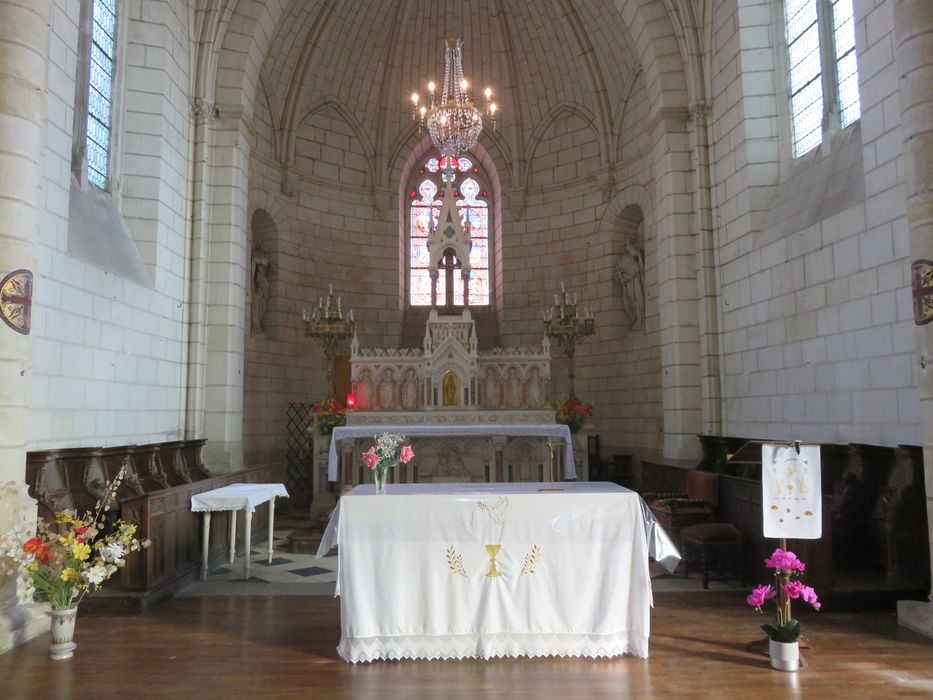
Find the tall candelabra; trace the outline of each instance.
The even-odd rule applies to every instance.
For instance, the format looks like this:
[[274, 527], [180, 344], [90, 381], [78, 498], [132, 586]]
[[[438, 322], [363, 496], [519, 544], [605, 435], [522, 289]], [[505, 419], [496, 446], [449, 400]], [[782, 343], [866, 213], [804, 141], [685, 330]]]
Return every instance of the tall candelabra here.
[[595, 330], [595, 324], [593, 316], [589, 308], [584, 308], [581, 314], [576, 293], [572, 297], [566, 291], [563, 281], [561, 284], [561, 294], [554, 294], [554, 306], [541, 312], [547, 337], [557, 342], [563, 350], [569, 361], [568, 377], [569, 381], [569, 399], [575, 399], [573, 360], [577, 343], [594, 334]]
[[305, 325], [305, 336], [311, 338], [322, 346], [328, 363], [327, 376], [329, 387], [329, 398], [336, 398], [336, 388], [334, 380], [334, 373], [336, 350], [354, 335], [355, 327], [352, 309], [344, 316], [341, 306], [341, 298], [338, 296], [334, 305], [333, 285], [329, 285], [329, 292], [325, 302], [324, 298], [319, 299], [319, 305], [309, 314], [308, 310], [303, 310], [303, 318]]

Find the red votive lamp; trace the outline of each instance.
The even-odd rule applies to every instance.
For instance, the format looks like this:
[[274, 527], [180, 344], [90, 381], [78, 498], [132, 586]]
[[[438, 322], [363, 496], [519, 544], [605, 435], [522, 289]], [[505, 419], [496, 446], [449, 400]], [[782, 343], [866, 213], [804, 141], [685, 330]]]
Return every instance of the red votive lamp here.
[[346, 405], [348, 410], [352, 410], [355, 409], [356, 401], [356, 396], [352, 393], [348, 393], [346, 400]]

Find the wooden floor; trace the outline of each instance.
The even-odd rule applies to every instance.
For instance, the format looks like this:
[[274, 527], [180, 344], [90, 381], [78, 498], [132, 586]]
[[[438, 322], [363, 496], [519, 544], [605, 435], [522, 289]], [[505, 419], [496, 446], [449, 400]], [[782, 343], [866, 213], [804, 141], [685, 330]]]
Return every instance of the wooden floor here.
[[794, 675], [770, 670], [767, 659], [744, 650], [745, 643], [759, 636], [759, 616], [745, 606], [742, 595], [709, 593], [705, 594], [656, 594], [649, 660], [627, 657], [611, 660], [549, 659], [445, 662], [383, 662], [353, 666], [340, 660], [334, 651], [339, 639], [339, 600], [327, 597], [178, 598], [141, 617], [79, 616], [76, 634], [78, 649], [72, 661], [52, 662], [47, 657], [48, 637], [37, 639], [0, 656], [0, 700], [47, 700], [127, 698], [170, 698], [174, 699], [237, 698], [369, 698], [383, 700], [426, 698], [666, 698], [836, 698], [933, 697], [933, 642], [899, 627], [893, 613], [823, 613], [804, 616], [805, 631], [814, 648], [806, 654], [807, 667]]

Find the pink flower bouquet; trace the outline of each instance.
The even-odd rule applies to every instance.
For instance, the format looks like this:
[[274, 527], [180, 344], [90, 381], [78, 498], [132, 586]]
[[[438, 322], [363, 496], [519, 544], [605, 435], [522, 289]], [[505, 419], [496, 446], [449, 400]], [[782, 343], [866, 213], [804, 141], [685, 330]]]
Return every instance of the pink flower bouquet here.
[[762, 625], [762, 629], [767, 633], [770, 639], [777, 642], [788, 643], [796, 641], [800, 634], [800, 622], [792, 618], [791, 607], [791, 600], [802, 599], [818, 610], [821, 606], [815, 590], [796, 579], [805, 569], [805, 564], [792, 552], [778, 548], [765, 562], [766, 567], [774, 570], [775, 585], [759, 585], [747, 597], [747, 603], [759, 612], [767, 600], [774, 600], [776, 607], [776, 616], [773, 623]]
[[415, 455], [414, 451], [410, 444], [402, 444], [406, 438], [399, 434], [385, 433], [376, 437], [376, 444], [360, 456], [364, 465], [375, 472], [375, 482], [377, 486], [377, 492], [384, 493], [386, 474], [389, 467], [400, 463], [408, 464]]

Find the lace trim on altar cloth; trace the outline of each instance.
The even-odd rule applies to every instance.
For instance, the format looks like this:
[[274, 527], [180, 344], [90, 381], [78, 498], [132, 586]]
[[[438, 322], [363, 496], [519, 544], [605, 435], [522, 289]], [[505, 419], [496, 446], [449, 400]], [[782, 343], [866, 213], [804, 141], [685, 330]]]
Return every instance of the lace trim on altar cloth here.
[[539, 657], [548, 656], [600, 658], [629, 654], [648, 659], [648, 636], [620, 631], [613, 634], [565, 634], [507, 633], [480, 635], [428, 635], [384, 636], [348, 639], [342, 636], [337, 652], [345, 660], [352, 663], [380, 660], [421, 659], [426, 660], [476, 658], [486, 659], [508, 657]]

